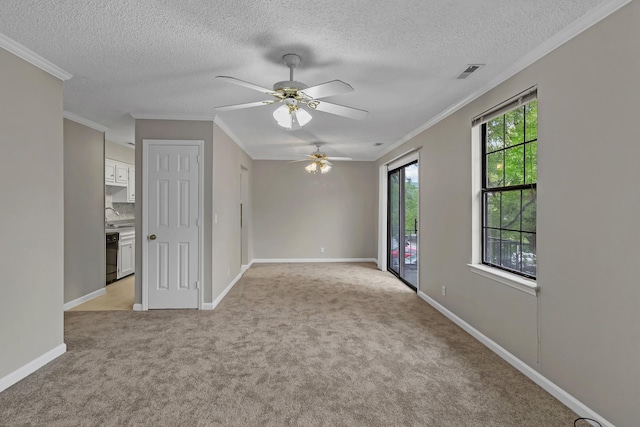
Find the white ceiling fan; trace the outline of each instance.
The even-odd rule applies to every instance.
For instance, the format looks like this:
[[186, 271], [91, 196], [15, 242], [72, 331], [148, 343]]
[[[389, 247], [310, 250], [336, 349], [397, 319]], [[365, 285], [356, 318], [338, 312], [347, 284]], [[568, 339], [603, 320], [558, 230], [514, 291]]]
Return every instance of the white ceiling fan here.
[[314, 173], [320, 172], [323, 174], [328, 172], [332, 169], [332, 164], [330, 160], [337, 161], [350, 161], [353, 159], [349, 157], [330, 157], [325, 154], [320, 152], [320, 146], [323, 144], [316, 143], [317, 150], [316, 152], [306, 156], [306, 158], [297, 160], [290, 161], [289, 163], [300, 162], [306, 161], [310, 163], [304, 169], [309, 173]]
[[295, 54], [287, 54], [282, 57], [284, 62], [290, 70], [290, 80], [275, 83], [272, 90], [242, 80], [227, 76], [216, 76], [216, 78], [270, 95], [275, 98], [262, 101], [224, 106], [214, 107], [219, 111], [227, 111], [274, 104], [279, 102], [284, 104], [273, 112], [274, 117], [280, 126], [290, 130], [298, 129], [306, 124], [312, 119], [311, 115], [304, 107], [315, 111], [319, 111], [358, 120], [366, 117], [368, 111], [340, 105], [320, 100], [322, 98], [355, 91], [350, 85], [340, 80], [335, 80], [309, 87], [303, 83], [295, 81], [293, 76], [294, 70], [300, 62], [300, 57]]

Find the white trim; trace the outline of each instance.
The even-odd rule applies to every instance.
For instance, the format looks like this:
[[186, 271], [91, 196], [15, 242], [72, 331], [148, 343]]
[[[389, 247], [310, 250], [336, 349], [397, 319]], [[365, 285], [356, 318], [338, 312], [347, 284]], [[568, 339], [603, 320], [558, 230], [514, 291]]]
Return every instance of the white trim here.
[[[144, 138], [142, 141], [142, 169], [141, 173], [142, 177], [142, 203], [141, 210], [142, 216], [141, 223], [142, 227], [141, 244], [141, 270], [141, 298], [140, 311], [148, 311], [148, 293], [147, 289], [148, 283], [147, 277], [148, 269], [147, 263], [148, 251], [148, 245], [145, 238], [148, 236], [148, 222], [146, 218], [148, 217], [147, 207], [148, 199], [148, 191], [146, 191], [148, 186], [147, 171], [149, 161], [148, 160], [148, 144], [145, 144]], [[134, 303], [134, 310], [136, 308]]]
[[408, 152], [398, 157], [392, 161], [386, 163], [388, 170], [391, 171], [402, 167], [416, 161], [419, 161], [419, 153], [418, 148], [414, 148]]
[[538, 372], [462, 319], [433, 299], [421, 291], [418, 291], [418, 296], [444, 315], [499, 356], [553, 396], [570, 409], [582, 417], [588, 417], [597, 420], [605, 427], [616, 427], [567, 392], [555, 384]]
[[106, 287], [102, 288], [85, 295], [64, 304], [62, 309], [65, 311], [69, 310], [85, 302], [102, 295], [106, 294]]
[[142, 304], [138, 303], [134, 303], [133, 307], [133, 311], [143, 311], [142, 306]]
[[[415, 147], [397, 156], [380, 166], [379, 187], [379, 213], [378, 236], [383, 236], [378, 241], [378, 268], [383, 271], [388, 271], [387, 259], [388, 243], [388, 174], [389, 172], [407, 165], [413, 162], [417, 162], [418, 166], [418, 180], [420, 180], [420, 151], [422, 147]], [[418, 261], [417, 268], [417, 280], [416, 289], [420, 290], [420, 264]], [[418, 257], [420, 256], [420, 246], [419, 229], [418, 231], [416, 246]], [[417, 218], [420, 218], [420, 196], [418, 193], [418, 206]]]
[[69, 112], [65, 110], [63, 113], [63, 117], [67, 119], [86, 126], [100, 132], [107, 132], [108, 128], [92, 121], [73, 113]]
[[472, 272], [492, 280], [503, 284], [531, 295], [536, 296], [539, 291], [539, 288], [536, 281], [525, 278], [505, 271], [482, 264], [467, 264], [471, 269]]
[[294, 259], [282, 258], [276, 259], [254, 259], [252, 263], [326, 263], [333, 262], [337, 263], [344, 262], [370, 262], [377, 263], [377, 260], [374, 258], [298, 258]]
[[452, 105], [433, 118], [387, 147], [377, 158], [378, 160], [403, 144], [446, 118], [496, 87], [578, 35], [632, 1], [633, 0], [612, 0], [603, 3], [544, 42], [536, 48], [521, 58], [504, 72], [479, 89], [458, 102]]
[[253, 160], [255, 160], [249, 153], [246, 146], [242, 142], [218, 115], [213, 116], [203, 115], [191, 115], [169, 114], [156, 114], [136, 113], [130, 112], [131, 117], [135, 119], [156, 120], [198, 121], [211, 121], [215, 124], [226, 134]]
[[471, 189], [471, 216], [472, 220], [471, 229], [471, 261], [468, 265], [473, 273], [478, 274], [482, 276], [534, 296], [537, 296], [539, 289], [537, 282], [505, 271], [482, 264], [482, 177], [481, 125], [476, 125], [471, 128], [471, 172], [472, 176]]
[[255, 260], [251, 260], [248, 265], [241, 265], [241, 273], [243, 273], [245, 272], [253, 265], [254, 261]]
[[192, 115], [170, 114], [157, 114], [135, 113], [130, 112], [129, 114], [135, 119], [162, 120], [192, 121], [214, 121], [214, 116], [206, 115]]
[[5, 376], [0, 379], [0, 392], [1, 392], [25, 378], [47, 364], [66, 352], [66, 344], [62, 343], [42, 355]]
[[0, 34], [0, 47], [17, 56], [57, 78], [63, 81], [69, 80], [72, 76], [72, 75], [24, 46], [13, 40], [3, 34]]
[[482, 211], [482, 163], [481, 134], [481, 126], [471, 127], [471, 173], [472, 177], [471, 184], [471, 218], [472, 222], [471, 227], [471, 264], [480, 264], [482, 260]]
[[[199, 218], [197, 222], [198, 226], [199, 244], [199, 276], [198, 280], [200, 284], [198, 291], [198, 301], [197, 308], [201, 310], [204, 309], [204, 229], [203, 221], [204, 219], [204, 164], [202, 161], [204, 154], [204, 140], [174, 140], [152, 139], [142, 139], [142, 189], [148, 189], [148, 155], [149, 145], [173, 145], [198, 146], [199, 172], [198, 176], [199, 184], [199, 210], [198, 214]], [[148, 297], [148, 242], [146, 236], [148, 236], [148, 191], [143, 191], [142, 204], [142, 234], [143, 238], [142, 247], [142, 258], [141, 307], [141, 311], [147, 311], [149, 308]]]
[[235, 134], [228, 126], [220, 117], [218, 114], [214, 118], [214, 123], [228, 136], [253, 160], [255, 160], [249, 153], [247, 148]]
[[245, 271], [241, 271], [212, 303], [207, 303], [203, 305], [203, 310], [214, 310], [233, 287], [242, 277]]
[[387, 165], [381, 165], [379, 169], [379, 211], [378, 216], [379, 220], [378, 229], [378, 254], [377, 252], [378, 261], [377, 265], [379, 270], [387, 271], [387, 233], [388, 199], [388, 169]]

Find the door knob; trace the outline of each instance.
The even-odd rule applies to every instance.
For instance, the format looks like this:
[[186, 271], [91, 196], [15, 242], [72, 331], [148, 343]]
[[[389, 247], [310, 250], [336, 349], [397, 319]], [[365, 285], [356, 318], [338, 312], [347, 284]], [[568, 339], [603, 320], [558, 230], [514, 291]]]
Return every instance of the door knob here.
[[149, 236], [149, 240], [156, 240], [156, 236], [157, 235], [153, 234]]

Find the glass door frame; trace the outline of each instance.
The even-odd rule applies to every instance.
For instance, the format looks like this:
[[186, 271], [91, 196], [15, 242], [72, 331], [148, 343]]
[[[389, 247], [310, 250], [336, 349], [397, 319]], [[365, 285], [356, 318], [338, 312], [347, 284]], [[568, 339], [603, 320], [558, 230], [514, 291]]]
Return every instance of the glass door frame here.
[[[405, 163], [393, 165], [393, 169], [389, 168], [387, 171], [387, 188], [386, 195], [387, 199], [386, 226], [387, 248], [386, 252], [387, 262], [387, 270], [393, 274], [404, 283], [413, 290], [417, 292], [419, 287], [419, 275], [417, 270], [419, 265], [418, 230], [416, 225], [416, 241], [415, 245], [416, 257], [416, 284], [414, 285], [405, 279], [405, 267], [406, 227], [406, 198], [405, 185], [406, 177], [404, 172], [407, 167], [414, 165], [418, 166], [418, 174], [419, 172], [419, 159], [408, 159]], [[392, 257], [392, 252], [395, 248], [393, 242], [394, 236], [392, 231], [393, 227], [392, 222], [392, 211], [395, 207], [391, 204], [392, 198], [391, 176], [398, 173], [398, 210], [399, 216], [398, 220], [399, 224], [397, 243], [398, 255], [397, 257]], [[393, 262], [394, 258], [398, 258], [398, 264], [396, 269]], [[418, 207], [417, 218], [419, 218], [419, 190], [418, 193]]]

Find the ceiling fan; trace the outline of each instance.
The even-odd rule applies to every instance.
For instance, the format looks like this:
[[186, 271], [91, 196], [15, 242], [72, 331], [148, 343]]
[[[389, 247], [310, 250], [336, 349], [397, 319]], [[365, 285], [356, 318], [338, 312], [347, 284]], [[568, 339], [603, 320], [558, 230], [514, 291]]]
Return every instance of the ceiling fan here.
[[315, 174], [319, 171], [323, 174], [328, 172], [332, 169], [332, 164], [329, 160], [338, 161], [349, 161], [353, 159], [349, 157], [330, 157], [325, 154], [320, 152], [320, 147], [322, 144], [316, 142], [317, 152], [307, 155], [305, 159], [295, 160], [288, 162], [290, 163], [306, 161], [310, 162], [305, 168], [306, 172]]
[[275, 83], [272, 90], [242, 80], [227, 76], [216, 76], [216, 78], [270, 95], [275, 98], [262, 101], [215, 107], [219, 111], [226, 111], [281, 103], [283, 104], [272, 113], [279, 126], [291, 130], [298, 129], [306, 124], [312, 119], [311, 115], [303, 106], [309, 109], [337, 115], [353, 119], [364, 119], [368, 113], [367, 111], [319, 100], [323, 98], [355, 91], [350, 85], [340, 80], [335, 80], [309, 87], [303, 83], [295, 81], [293, 76], [294, 70], [300, 62], [301, 58], [295, 54], [285, 54], [282, 59], [290, 71], [289, 80]]

